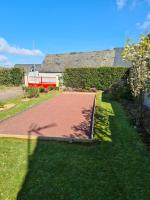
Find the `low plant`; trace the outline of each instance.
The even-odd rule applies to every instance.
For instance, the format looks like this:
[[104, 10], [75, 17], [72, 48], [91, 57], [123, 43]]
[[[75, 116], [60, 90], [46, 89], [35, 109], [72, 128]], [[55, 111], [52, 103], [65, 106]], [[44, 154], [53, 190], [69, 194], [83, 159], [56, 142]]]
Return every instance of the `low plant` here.
[[85, 87], [85, 91], [90, 91], [90, 87], [86, 86], [88, 87]]
[[4, 102], [0, 101], [0, 108], [4, 108]]
[[23, 84], [24, 85], [21, 85], [24, 95], [25, 95], [25, 92], [27, 87]]
[[59, 86], [57, 86], [56, 85], [55, 90], [59, 91]]
[[49, 91], [55, 90], [54, 89], [54, 87], [52, 86], [50, 86], [48, 87]]
[[23, 93], [25, 98], [27, 98], [27, 93], [28, 87], [24, 85], [20, 86], [22, 87]]
[[39, 89], [34, 87], [26, 87], [25, 89], [25, 93], [26, 95], [25, 96], [29, 98], [38, 97], [39, 95]]
[[39, 90], [40, 93], [44, 93], [45, 91], [44, 87], [40, 87]]

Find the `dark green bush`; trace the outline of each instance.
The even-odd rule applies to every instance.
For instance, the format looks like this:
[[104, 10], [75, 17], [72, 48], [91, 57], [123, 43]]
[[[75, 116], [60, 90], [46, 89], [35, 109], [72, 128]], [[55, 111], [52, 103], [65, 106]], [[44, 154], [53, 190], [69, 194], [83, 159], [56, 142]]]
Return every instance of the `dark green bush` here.
[[54, 87], [52, 86], [50, 86], [48, 87], [49, 91], [55, 90], [54, 89]]
[[90, 91], [90, 87], [88, 86], [89, 87], [85, 87], [86, 92], [87, 91]]
[[4, 102], [0, 101], [0, 108], [4, 108], [4, 104], [5, 106]]
[[24, 74], [23, 70], [22, 70], [19, 68], [12, 68], [10, 74], [11, 72], [11, 81], [12, 85], [17, 86], [18, 86], [23, 82], [23, 78]]
[[4, 85], [9, 86], [7, 85], [12, 85], [12, 79], [11, 74], [11, 70], [6, 68], [7, 69], [3, 68], [0, 68], [0, 85]]
[[40, 93], [44, 93], [45, 91], [44, 87], [40, 87], [39, 90]]
[[76, 88], [80, 88], [84, 89], [89, 88], [94, 88], [98, 89], [105, 90], [109, 88], [114, 84], [118, 82], [126, 73], [128, 69], [129, 68], [121, 67], [101, 67], [99, 68], [67, 68], [64, 73], [63, 80], [64, 78], [64, 85], [67, 87]]
[[22, 69], [18, 68], [0, 68], [0, 85], [4, 85], [9, 86], [11, 85], [15, 86], [19, 86], [23, 81], [24, 73]]
[[56, 90], [58, 91], [59, 90], [59, 86], [56, 86], [55, 89]]
[[119, 81], [113, 85], [112, 86], [110, 90], [109, 91], [114, 99], [117, 100], [125, 99], [130, 100], [132, 100], [132, 95], [129, 84], [126, 80], [127, 79], [121, 79], [123, 80]]

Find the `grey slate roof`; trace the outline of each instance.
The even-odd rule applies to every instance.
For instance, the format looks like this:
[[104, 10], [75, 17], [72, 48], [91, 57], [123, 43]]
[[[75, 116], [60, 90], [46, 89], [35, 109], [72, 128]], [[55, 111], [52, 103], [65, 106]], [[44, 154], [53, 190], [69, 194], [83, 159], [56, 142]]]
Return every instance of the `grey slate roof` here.
[[122, 48], [114, 48], [115, 52], [115, 56], [113, 66], [123, 66], [128, 67], [128, 66], [122, 59], [122, 54], [124, 49]]
[[[111, 50], [98, 51], [88, 52], [76, 52], [61, 54], [47, 54], [42, 64], [36, 64], [36, 70], [40, 72], [64, 72], [65, 68], [77, 68], [88, 67], [92, 68], [106, 66], [106, 67], [117, 66], [127, 66], [123, 61], [121, 56], [123, 49], [124, 48], [115, 48]], [[15, 67], [20, 67], [24, 68], [26, 72], [29, 72], [33, 64], [26, 64], [20, 65], [15, 65]]]
[[45, 58], [43, 62], [41, 70], [45, 72], [63, 72], [65, 68], [75, 68], [90, 67], [92, 68], [106, 66], [127, 66], [123, 61], [121, 56], [123, 49], [124, 48], [114, 48], [116, 49], [102, 51], [84, 52], [75, 52], [63, 54], [48, 54]]
[[23, 68], [26, 73], [30, 72], [33, 66], [35, 66], [35, 68], [38, 72], [41, 68], [41, 64], [15, 64], [14, 67], [21, 68]]

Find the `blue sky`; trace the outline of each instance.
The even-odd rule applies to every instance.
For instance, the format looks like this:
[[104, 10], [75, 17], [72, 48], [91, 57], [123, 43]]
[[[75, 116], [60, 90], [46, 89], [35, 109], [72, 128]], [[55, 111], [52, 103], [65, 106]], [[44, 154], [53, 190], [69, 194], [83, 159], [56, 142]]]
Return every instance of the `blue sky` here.
[[116, 47], [123, 47], [128, 36], [136, 42], [140, 34], [150, 30], [150, 0], [74, 0], [0, 0], [0, 65], [6, 66], [7, 65], [12, 65], [16, 63], [41, 63], [46, 53], [59, 53], [81, 51], [90, 51], [108, 49]]

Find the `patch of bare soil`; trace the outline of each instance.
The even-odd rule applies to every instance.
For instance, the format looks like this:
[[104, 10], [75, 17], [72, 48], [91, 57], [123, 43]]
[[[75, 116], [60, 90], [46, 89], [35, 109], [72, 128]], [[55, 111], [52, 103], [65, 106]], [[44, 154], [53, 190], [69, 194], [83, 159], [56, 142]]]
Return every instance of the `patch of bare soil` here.
[[8, 104], [5, 104], [2, 108], [1, 106], [0, 111], [4, 111], [12, 108], [16, 105], [12, 103]]
[[24, 98], [20, 101], [25, 102], [31, 101], [30, 100], [30, 98]]

